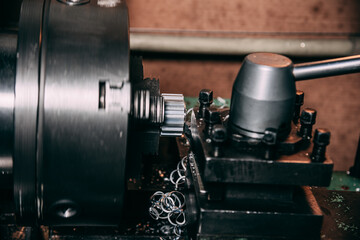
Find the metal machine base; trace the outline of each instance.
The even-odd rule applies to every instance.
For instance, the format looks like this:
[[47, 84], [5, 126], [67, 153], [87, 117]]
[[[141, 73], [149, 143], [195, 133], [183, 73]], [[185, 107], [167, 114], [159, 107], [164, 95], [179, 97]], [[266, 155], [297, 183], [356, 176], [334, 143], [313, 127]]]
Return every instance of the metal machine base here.
[[[203, 185], [195, 160], [189, 157], [189, 170], [194, 180], [190, 185], [195, 191], [188, 194], [187, 199], [188, 212], [196, 212], [195, 221], [195, 226], [192, 230], [197, 239], [204, 239], [210, 237], [226, 236], [229, 238], [242, 237], [277, 238], [304, 239], [318, 239], [322, 224], [323, 215], [320, 208], [316, 200], [309, 187], [295, 187], [291, 195], [294, 198], [290, 201], [285, 198], [291, 190], [285, 190], [285, 193], [278, 193], [273, 199], [233, 201], [229, 200], [211, 200], [212, 197]], [[248, 186], [244, 185], [244, 189], [248, 192], [248, 197], [251, 195]], [[199, 210], [191, 209], [195, 206]]]

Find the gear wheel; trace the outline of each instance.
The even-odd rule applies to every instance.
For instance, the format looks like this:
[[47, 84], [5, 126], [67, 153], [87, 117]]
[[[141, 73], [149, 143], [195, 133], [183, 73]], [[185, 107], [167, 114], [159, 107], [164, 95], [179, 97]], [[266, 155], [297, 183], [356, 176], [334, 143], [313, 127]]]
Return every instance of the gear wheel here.
[[185, 114], [185, 107], [184, 96], [181, 94], [165, 94], [165, 93], [161, 95], [163, 97], [164, 101], [164, 122], [162, 126], [161, 127], [161, 136], [181, 136], [183, 133]]

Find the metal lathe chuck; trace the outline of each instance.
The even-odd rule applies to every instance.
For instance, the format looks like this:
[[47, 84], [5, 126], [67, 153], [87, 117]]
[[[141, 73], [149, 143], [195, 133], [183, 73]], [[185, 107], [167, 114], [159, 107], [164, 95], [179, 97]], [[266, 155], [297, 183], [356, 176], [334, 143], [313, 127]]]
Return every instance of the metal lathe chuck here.
[[[140, 157], [143, 152], [157, 153], [159, 136], [180, 136], [183, 130], [184, 120], [184, 101], [182, 95], [166, 94], [160, 95], [158, 83], [150, 87], [143, 83], [141, 60], [137, 61], [137, 67], [130, 61], [128, 15], [126, 4], [122, 1], [115, 4], [105, 6], [99, 1], [79, 1], [83, 4], [69, 4], [77, 1], [35, 0], [25, 0], [22, 5], [17, 38], [18, 47], [0, 56], [8, 65], [0, 75], [0, 85], [2, 100], [10, 100], [0, 106], [1, 156], [0, 167], [12, 181], [7, 182], [14, 190], [14, 199], [17, 218], [22, 224], [73, 225], [115, 225], [120, 222], [124, 206], [127, 172], [140, 172], [141, 168], [134, 158], [130, 157], [129, 150], [135, 143]], [[142, 148], [142, 141], [133, 141], [133, 136], [140, 133], [147, 133], [147, 137], [153, 144]]]

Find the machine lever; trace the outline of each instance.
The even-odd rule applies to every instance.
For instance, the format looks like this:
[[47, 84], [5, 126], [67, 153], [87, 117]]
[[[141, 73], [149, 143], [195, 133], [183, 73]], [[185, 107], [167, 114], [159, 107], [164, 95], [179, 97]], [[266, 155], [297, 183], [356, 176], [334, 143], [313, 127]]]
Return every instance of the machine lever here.
[[312, 62], [308, 63], [295, 64], [293, 70], [293, 74], [296, 81], [307, 80], [317, 78], [332, 76], [340, 75], [344, 74], [360, 72], [360, 54], [352, 56], [321, 61]]

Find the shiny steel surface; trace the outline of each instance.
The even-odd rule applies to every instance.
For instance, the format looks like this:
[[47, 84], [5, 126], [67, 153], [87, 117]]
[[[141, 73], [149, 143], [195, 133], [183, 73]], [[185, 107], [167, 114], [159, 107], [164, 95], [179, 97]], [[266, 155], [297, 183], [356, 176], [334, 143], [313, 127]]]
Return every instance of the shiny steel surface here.
[[34, 224], [36, 219], [35, 215], [36, 211], [36, 192], [35, 188], [36, 174], [36, 154], [37, 132], [38, 91], [39, 71], [39, 62], [41, 43], [41, 35], [40, 31], [42, 19], [43, 7], [43, 0], [24, 0], [21, 10], [21, 15], [19, 23], [18, 46], [18, 50], [16, 70], [15, 93], [14, 134], [14, 198], [18, 220], [28, 224]]
[[296, 80], [296, 81], [305, 80], [324, 77], [340, 75], [344, 74], [360, 72], [360, 55], [355, 55], [353, 56], [333, 59], [321, 61], [313, 62], [298, 64], [294, 65], [293, 74]]
[[181, 94], [164, 94], [164, 92], [161, 96], [163, 97], [164, 101], [164, 122], [162, 126], [161, 127], [161, 136], [167, 136], [171, 137], [180, 136], [183, 134], [185, 114], [185, 107], [184, 96]]
[[266, 128], [273, 128], [278, 129], [280, 135], [286, 136], [289, 131], [294, 108], [296, 91], [295, 82], [291, 79], [293, 66], [291, 60], [286, 57], [280, 55], [269, 53], [255, 53], [247, 56], [241, 68], [233, 86], [230, 115], [230, 123], [233, 131], [254, 138], [262, 138]]

